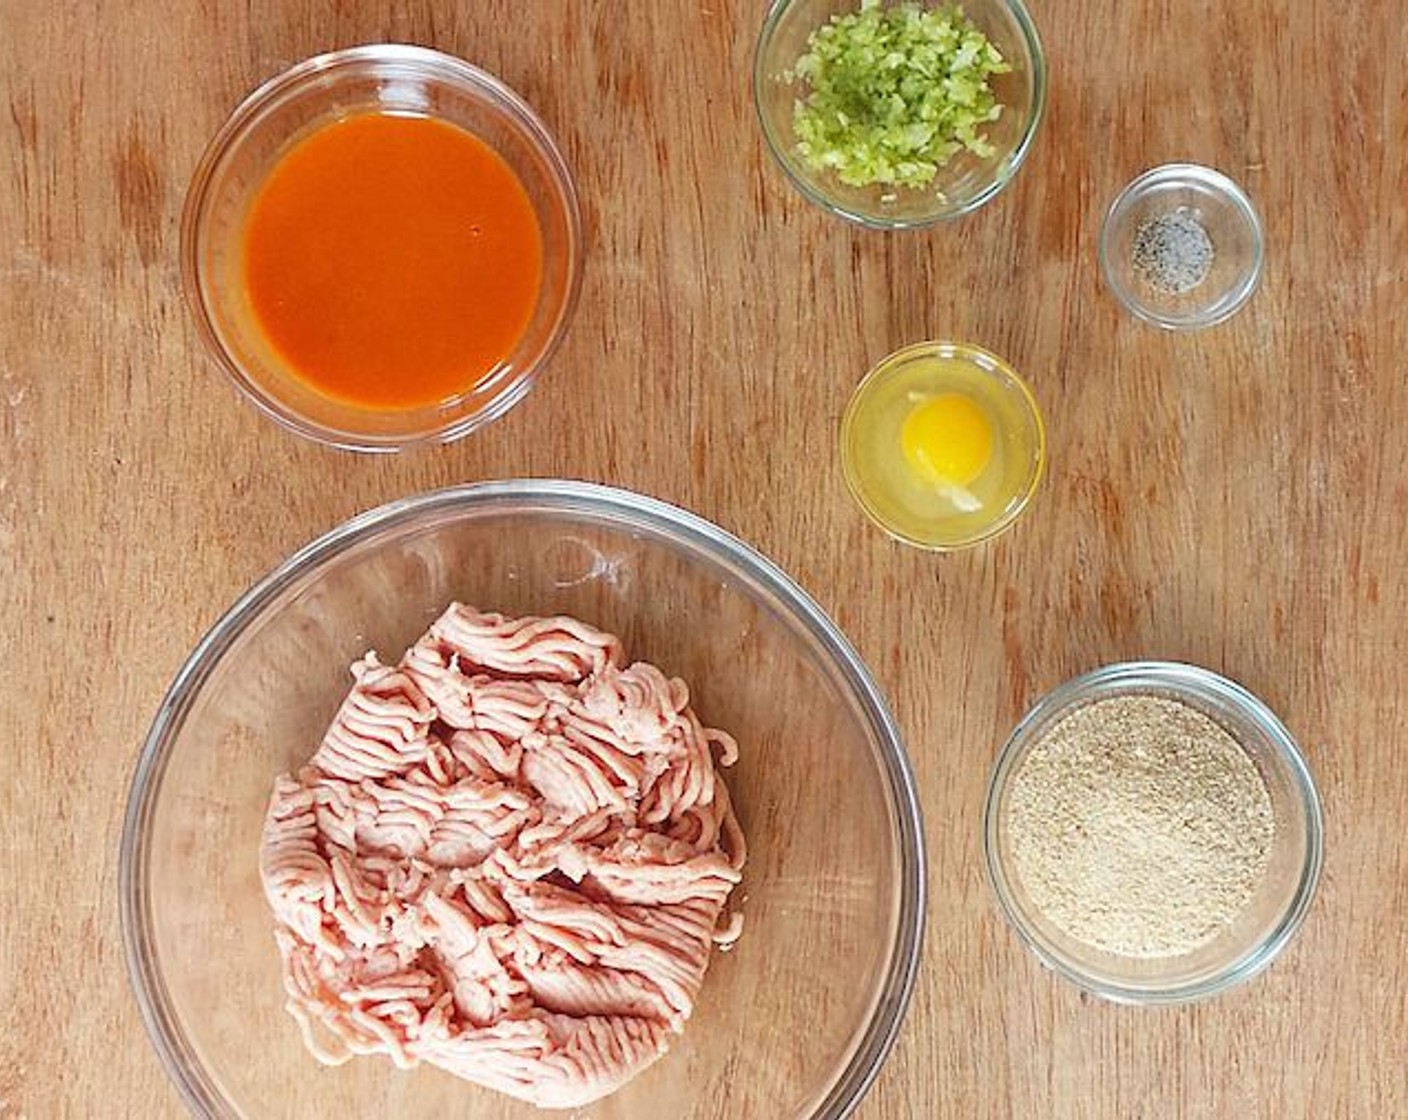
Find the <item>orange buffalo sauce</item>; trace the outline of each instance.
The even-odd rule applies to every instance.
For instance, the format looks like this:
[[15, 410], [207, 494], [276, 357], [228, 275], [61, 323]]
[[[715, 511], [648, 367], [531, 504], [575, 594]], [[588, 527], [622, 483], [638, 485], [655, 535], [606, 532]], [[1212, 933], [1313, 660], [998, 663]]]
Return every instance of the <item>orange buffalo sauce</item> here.
[[392, 410], [434, 405], [467, 391], [508, 356], [529, 325], [542, 280], [543, 248], [538, 220], [522, 183], [500, 155], [478, 138], [452, 124], [425, 118], [366, 113], [326, 124], [293, 146], [277, 163], [251, 205], [244, 232], [244, 277], [251, 311], [272, 347], [294, 374], [321, 393], [359, 407]]

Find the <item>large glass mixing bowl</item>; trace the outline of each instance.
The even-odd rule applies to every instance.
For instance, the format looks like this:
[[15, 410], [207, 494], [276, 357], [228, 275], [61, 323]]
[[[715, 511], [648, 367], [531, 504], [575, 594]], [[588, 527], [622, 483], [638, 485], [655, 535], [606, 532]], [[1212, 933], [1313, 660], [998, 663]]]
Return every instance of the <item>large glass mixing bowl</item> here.
[[350, 521], [301, 550], [242, 597], [193, 651], [161, 705], [139, 760], [124, 828], [121, 870], [123, 925], [131, 977], [151, 1038], [193, 1112], [204, 1117], [338, 1117], [342, 1120], [447, 1115], [496, 1120], [537, 1115], [535, 1110], [427, 1067], [404, 1073], [383, 1058], [360, 1058], [338, 1068], [323, 1068], [304, 1050], [296, 1022], [285, 1012], [279, 959], [258, 873], [260, 829], [274, 777], [307, 760], [349, 685], [348, 664], [371, 647], [395, 659], [453, 599], [509, 613], [570, 613], [621, 635], [632, 658], [649, 660], [688, 681], [701, 719], [736, 735], [743, 754], [728, 779], [750, 847], [741, 897], [745, 932], [733, 951], [715, 954], [692, 1019], [668, 1055], [615, 1095], [576, 1114], [602, 1120], [710, 1117], [837, 1118], [852, 1112], [894, 1041], [913, 984], [921, 936], [924, 882], [920, 820], [909, 763], [883, 698], [848, 642], [812, 600], [766, 559], [713, 525], [676, 508], [619, 490], [568, 482], [519, 481], [464, 486], [393, 503]]

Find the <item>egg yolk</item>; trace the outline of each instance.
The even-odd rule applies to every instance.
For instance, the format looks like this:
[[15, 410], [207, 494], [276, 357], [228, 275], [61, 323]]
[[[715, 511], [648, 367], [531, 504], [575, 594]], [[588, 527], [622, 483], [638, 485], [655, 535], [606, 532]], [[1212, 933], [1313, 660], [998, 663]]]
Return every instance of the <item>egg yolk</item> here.
[[981, 474], [992, 458], [993, 432], [991, 423], [982, 409], [968, 397], [955, 393], [945, 393], [925, 400], [912, 409], [903, 422], [900, 438], [904, 458], [916, 474], [928, 481], [967, 486]]

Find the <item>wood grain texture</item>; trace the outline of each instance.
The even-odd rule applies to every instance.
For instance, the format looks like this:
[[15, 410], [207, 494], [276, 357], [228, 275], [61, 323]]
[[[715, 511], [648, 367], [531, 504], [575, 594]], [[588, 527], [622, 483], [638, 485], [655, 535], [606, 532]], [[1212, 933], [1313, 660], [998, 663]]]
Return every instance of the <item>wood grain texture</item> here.
[[[462, 2], [0, 3], [0, 655], [10, 680], [0, 697], [0, 818], [7, 868], [0, 884], [0, 1117], [177, 1117], [181, 1109], [145, 1038], [124, 978], [116, 904], [118, 829], [138, 745], [166, 684], [196, 639], [245, 586], [298, 545], [359, 509], [433, 486], [479, 478], [554, 474], [610, 481], [688, 506], [761, 547], [831, 610], [871, 664], [909, 738], [927, 816], [931, 896], [924, 970], [901, 1042], [860, 1114], [865, 1117], [1387, 1117], [1408, 1115], [1401, 1046], [1408, 1035], [1408, 774], [1400, 743], [1408, 718], [1408, 474], [1400, 444], [1408, 418], [1408, 26], [1390, 0], [1035, 0], [1052, 72], [1048, 119], [1030, 161], [1006, 195], [957, 226], [894, 237], [851, 229], [804, 205], [765, 157], [747, 84], [761, 0], [466, 0]], [[388, 38], [438, 46], [495, 71], [533, 103], [562, 141], [583, 195], [590, 260], [572, 334], [537, 389], [503, 421], [459, 445], [390, 458], [353, 457], [297, 442], [240, 404], [204, 356], [181, 303], [177, 254], [181, 195], [205, 143], [243, 93], [298, 58], [333, 47]], [[1134, 655], [1190, 659], [1239, 679], [1273, 705], [1304, 745], [1326, 800], [1328, 857], [1320, 894], [1303, 932], [1269, 973], [1242, 989], [1192, 1009], [1137, 1011], [1094, 1002], [1044, 973], [1006, 930], [982, 875], [978, 822], [995, 747], [1028, 704], [1073, 672]], [[935, 335], [973, 340], [1002, 353], [1031, 378], [1052, 429], [1051, 474], [1030, 516], [997, 544], [943, 560], [891, 545], [849, 503], [837, 464], [836, 424], [861, 372], [894, 347]], [[1174, 157], [1212, 163], [1244, 183], [1264, 214], [1270, 247], [1263, 289], [1233, 322], [1198, 337], [1168, 337], [1124, 319], [1099, 285], [1093, 245], [1104, 206], [1134, 172]]]

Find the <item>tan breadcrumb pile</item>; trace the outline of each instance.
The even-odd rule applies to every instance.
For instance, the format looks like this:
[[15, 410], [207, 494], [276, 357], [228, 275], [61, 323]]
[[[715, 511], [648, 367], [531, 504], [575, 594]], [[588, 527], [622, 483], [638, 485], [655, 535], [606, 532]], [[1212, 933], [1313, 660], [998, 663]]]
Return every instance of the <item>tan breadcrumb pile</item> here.
[[1247, 906], [1266, 870], [1275, 824], [1270, 796], [1256, 765], [1228, 732], [1209, 717], [1178, 701], [1138, 694], [1096, 701], [1062, 718], [1026, 756], [1012, 782], [1006, 813], [1015, 872], [1032, 904], [1067, 935], [1099, 949], [1128, 957], [1165, 957], [1185, 954], [1214, 939]]

